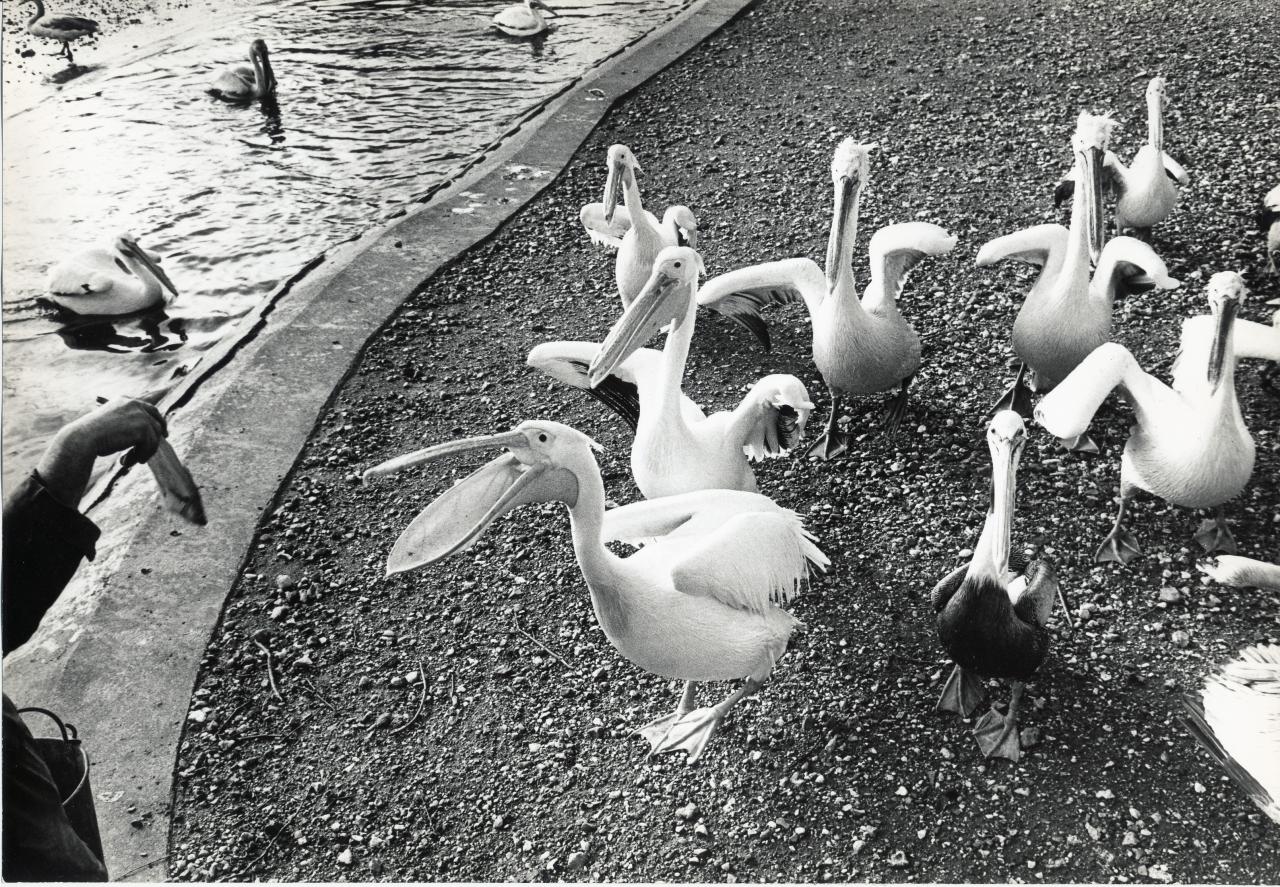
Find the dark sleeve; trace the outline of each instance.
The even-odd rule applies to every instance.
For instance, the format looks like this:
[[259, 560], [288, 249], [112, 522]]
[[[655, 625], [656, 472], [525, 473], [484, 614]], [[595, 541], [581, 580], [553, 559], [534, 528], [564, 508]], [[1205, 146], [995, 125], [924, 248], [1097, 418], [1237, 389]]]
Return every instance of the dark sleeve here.
[[2, 581], [3, 653], [7, 655], [31, 638], [48, 608], [54, 603], [85, 557], [93, 559], [99, 531], [95, 524], [76, 510], [63, 504], [47, 491], [36, 473], [32, 472], [5, 499], [3, 517], [3, 577]]

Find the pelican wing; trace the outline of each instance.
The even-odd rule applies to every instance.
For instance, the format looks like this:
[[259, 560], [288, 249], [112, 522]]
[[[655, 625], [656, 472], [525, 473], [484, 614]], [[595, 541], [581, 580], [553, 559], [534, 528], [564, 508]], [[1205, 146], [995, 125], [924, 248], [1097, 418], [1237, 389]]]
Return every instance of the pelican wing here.
[[1280, 565], [1267, 563], [1251, 558], [1234, 555], [1219, 555], [1197, 565], [1199, 569], [1216, 582], [1229, 587], [1254, 587], [1269, 591], [1280, 591]]
[[970, 565], [966, 564], [955, 569], [936, 584], [930, 593], [930, 601], [932, 609], [936, 613], [941, 612], [961, 585]]
[[1026, 584], [1013, 603], [1014, 612], [1026, 623], [1042, 626], [1046, 626], [1052, 613], [1054, 603], [1058, 596], [1059, 583], [1052, 565], [1046, 561], [1039, 559], [1028, 562], [1022, 574]]
[[1185, 700], [1187, 715], [1186, 726], [1252, 801], [1275, 822], [1280, 823], [1280, 646], [1269, 644], [1245, 648], [1237, 659], [1224, 665], [1215, 673], [1207, 677], [1199, 698], [1191, 697]]
[[46, 284], [47, 291], [59, 295], [82, 295], [110, 291], [117, 274], [131, 275], [129, 269], [110, 251], [103, 249], [91, 249], [73, 256], [59, 263], [50, 270]]
[[790, 375], [777, 374], [764, 377], [757, 382], [730, 416], [728, 433], [741, 442], [745, 453], [751, 458], [757, 460], [785, 455], [801, 442], [813, 406], [806, 388], [800, 380]]
[[[1216, 324], [1215, 318], [1210, 315], [1200, 315], [1183, 321], [1179, 346], [1171, 372], [1174, 390], [1183, 392], [1204, 386]], [[1232, 323], [1233, 342], [1235, 359], [1259, 359], [1280, 361], [1280, 328], [1251, 321], [1237, 320]]]
[[1165, 152], [1162, 157], [1165, 170], [1169, 177], [1176, 181], [1180, 185], [1186, 186], [1190, 184], [1189, 176], [1185, 169], [1179, 163]]
[[785, 511], [770, 499], [757, 493], [720, 489], [698, 491], [637, 502], [606, 511], [602, 526], [603, 541], [619, 541], [636, 547], [667, 536], [697, 535], [712, 529], [720, 523], [737, 514], [756, 511], [779, 512]]
[[1054, 223], [1034, 226], [989, 241], [981, 247], [976, 259], [976, 265], [980, 267], [991, 265], [1004, 260], [1013, 260], [1040, 267], [1046, 265], [1051, 254], [1065, 252], [1069, 232], [1067, 227]]
[[760, 310], [769, 305], [803, 301], [812, 314], [821, 305], [827, 294], [827, 282], [823, 270], [810, 259], [796, 258], [755, 265], [723, 274], [709, 280], [699, 288], [697, 296], [698, 304], [716, 311], [753, 333], [768, 350], [771, 346], [767, 327]]
[[872, 280], [867, 289], [867, 297], [878, 299], [898, 299], [905, 285], [907, 274], [925, 257], [944, 254], [952, 250], [956, 243], [956, 238], [938, 225], [922, 222], [909, 222], [889, 225], [877, 231], [872, 237], [869, 248]]
[[624, 236], [631, 227], [630, 215], [625, 206], [616, 207], [612, 222], [605, 222], [604, 203], [594, 202], [583, 206], [580, 212], [580, 221], [592, 242], [610, 249], [618, 250]]
[[1100, 292], [1112, 300], [1119, 295], [1143, 292], [1153, 288], [1165, 290], [1177, 288], [1181, 283], [1168, 275], [1166, 265], [1149, 245], [1133, 237], [1119, 236], [1108, 240], [1100, 254], [1092, 281], [1100, 285]]
[[[1105, 152], [1102, 170], [1103, 187], [1117, 197], [1124, 193], [1126, 184], [1127, 166], [1110, 150]], [[1056, 207], [1072, 199], [1078, 177], [1078, 166], [1074, 165], [1070, 171], [1056, 186], [1054, 192], [1054, 202]]]
[[1147, 411], [1182, 407], [1182, 401], [1178, 394], [1142, 369], [1127, 349], [1116, 343], [1106, 343], [1096, 348], [1057, 386], [1044, 397], [1035, 408], [1035, 420], [1058, 438], [1073, 438], [1086, 431], [1097, 409], [1114, 388], [1122, 388], [1134, 406], [1141, 423]]

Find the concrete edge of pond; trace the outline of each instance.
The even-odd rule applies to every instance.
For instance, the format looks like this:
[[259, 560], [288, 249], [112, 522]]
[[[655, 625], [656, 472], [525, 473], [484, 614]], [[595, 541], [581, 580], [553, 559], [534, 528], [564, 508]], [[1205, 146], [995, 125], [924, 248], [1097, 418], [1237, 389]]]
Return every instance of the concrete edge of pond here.
[[238, 352], [234, 361], [190, 392], [188, 401], [171, 414], [173, 442], [202, 487], [210, 523], [193, 529], [159, 508], [149, 472], [135, 470], [118, 481], [111, 496], [91, 513], [104, 530], [96, 562], [84, 566], [74, 585], [49, 613], [36, 637], [4, 662], [5, 689], [21, 705], [47, 706], [79, 726], [93, 762], [92, 783], [109, 871], [115, 879], [163, 880], [179, 745], [201, 659], [244, 562], [262, 514], [272, 503], [333, 394], [355, 365], [367, 343], [412, 292], [458, 256], [491, 236], [556, 179], [594, 128], [621, 98], [667, 67], [746, 9], [754, 0], [697, 0], [667, 23], [587, 73], [448, 187], [385, 226], [330, 251], [290, 284], [227, 350]]

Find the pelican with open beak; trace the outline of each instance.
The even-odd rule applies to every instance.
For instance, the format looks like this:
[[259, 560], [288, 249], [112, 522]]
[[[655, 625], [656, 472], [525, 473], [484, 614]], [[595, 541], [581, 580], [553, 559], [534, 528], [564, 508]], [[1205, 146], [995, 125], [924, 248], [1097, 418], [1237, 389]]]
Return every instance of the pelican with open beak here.
[[511, 5], [495, 16], [492, 21], [494, 28], [510, 36], [525, 38], [536, 36], [546, 30], [549, 26], [542, 12], [553, 17], [557, 15], [554, 10], [541, 0], [524, 0], [524, 2]]
[[[1058, 224], [1043, 224], [992, 240], [981, 247], [976, 262], [979, 267], [1010, 259], [1040, 267], [1040, 273], [1015, 320], [1012, 335], [1013, 349], [1023, 363], [1015, 381], [991, 410], [1014, 409], [1030, 419], [1032, 392], [1050, 391], [1099, 346], [1110, 340], [1113, 304], [1118, 293], [1177, 287], [1163, 262], [1149, 246], [1131, 237], [1115, 237], [1103, 245], [1102, 170], [1114, 122], [1104, 115], [1080, 114], [1072, 141], [1075, 187], [1070, 229]], [[1070, 448], [1096, 451], [1096, 445], [1087, 438], [1062, 442]]]
[[[626, 505], [606, 511], [604, 489], [591, 438], [570, 427], [551, 421], [525, 421], [509, 432], [438, 445], [366, 470], [364, 480], [450, 457], [497, 449], [506, 451], [447, 490], [418, 515], [395, 543], [387, 564], [388, 575], [425, 566], [469, 548], [500, 516], [527, 503], [559, 501], [569, 508], [573, 547], [600, 626], [618, 652], [645, 671], [687, 682], [677, 710], [640, 728], [655, 754], [683, 749], [695, 762], [724, 717], [741, 699], [759, 690], [784, 652], [797, 621], [779, 606], [799, 592], [811, 569], [824, 569], [829, 563], [797, 515], [761, 495], [728, 490], [709, 490]], [[714, 706], [695, 708], [695, 682], [745, 679], [745, 685]], [[645, 547], [623, 559], [605, 545], [614, 540]]]
[[1056, 599], [1063, 599], [1052, 565], [1043, 559], [1030, 560], [1011, 553], [1012, 520], [1015, 508], [1017, 467], [1027, 438], [1025, 423], [1018, 413], [1008, 410], [997, 413], [988, 425], [987, 438], [992, 460], [991, 503], [972, 561], [943, 578], [930, 594], [940, 641], [955, 664], [937, 707], [968, 718], [982, 701], [984, 679], [998, 678], [1012, 684], [1011, 702], [1005, 716], [992, 708], [978, 720], [972, 731], [984, 756], [1019, 760], [1020, 748], [1017, 720], [1025, 684], [1046, 659], [1049, 643], [1047, 625]]
[[134, 313], [167, 303], [178, 294], [176, 288], [160, 264], [160, 257], [143, 249], [132, 235], [125, 233], [115, 238], [110, 247], [87, 250], [59, 263], [51, 269], [47, 282], [48, 299], [65, 309], [80, 315], [117, 315]]
[[248, 56], [252, 66], [238, 65], [229, 67], [222, 72], [210, 87], [209, 91], [220, 98], [234, 102], [243, 102], [274, 97], [277, 83], [265, 40], [256, 39], [251, 43]]
[[1121, 458], [1119, 510], [1113, 527], [1096, 554], [1098, 562], [1115, 561], [1125, 565], [1140, 553], [1137, 542], [1124, 525], [1128, 503], [1139, 489], [1182, 507], [1214, 509], [1214, 518], [1203, 521], [1195, 537], [1205, 551], [1235, 553], [1236, 545], [1223, 516], [1222, 505], [1242, 492], [1253, 472], [1255, 444], [1242, 418], [1234, 384], [1235, 363], [1241, 358], [1280, 359], [1280, 328], [1236, 319], [1247, 290], [1237, 272], [1219, 272], [1210, 279], [1207, 293], [1211, 314], [1184, 320], [1178, 357], [1173, 367], [1171, 387], [1145, 372], [1126, 348], [1114, 342], [1101, 345], [1035, 407], [1036, 420], [1059, 438], [1082, 434], [1109, 393], [1119, 387], [1135, 413], [1135, 422]]

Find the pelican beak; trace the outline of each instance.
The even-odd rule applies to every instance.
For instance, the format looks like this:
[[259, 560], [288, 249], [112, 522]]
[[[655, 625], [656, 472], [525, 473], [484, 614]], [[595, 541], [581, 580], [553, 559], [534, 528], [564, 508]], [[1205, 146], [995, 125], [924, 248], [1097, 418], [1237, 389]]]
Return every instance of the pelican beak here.
[[853, 233], [853, 219], [861, 184], [857, 177], [843, 175], [836, 181], [834, 204], [834, 217], [827, 250], [825, 271], [829, 286], [833, 285], [840, 270], [837, 266], [843, 253], [842, 246]]
[[[514, 452], [505, 452], [457, 483], [434, 501], [414, 519], [397, 540], [388, 559], [387, 576], [430, 564], [467, 549], [477, 541], [493, 521], [521, 505], [558, 499], [573, 504], [577, 497], [576, 480], [572, 474], [545, 462], [525, 463]], [[396, 472], [410, 466], [429, 462], [460, 454], [505, 447], [528, 451], [529, 443], [523, 433], [514, 431], [445, 443], [390, 460], [366, 471], [364, 479]]]
[[[1223, 379], [1226, 362], [1229, 356], [1228, 345], [1234, 321], [1239, 308], [1239, 299], [1232, 297], [1211, 300], [1211, 309], [1216, 319], [1215, 331], [1208, 362], [1207, 379], [1212, 393], [1216, 393]], [[1235, 355], [1229, 355], [1233, 361]]]
[[1024, 433], [1011, 438], [993, 437], [990, 441], [993, 468], [991, 498], [991, 513], [996, 523], [994, 543], [991, 552], [991, 566], [997, 576], [1002, 576], [1007, 572], [1011, 545], [1012, 522], [1016, 504], [1016, 477], [1019, 458], [1026, 439]]
[[124, 243], [131, 256], [143, 264], [161, 283], [173, 296], [178, 297], [178, 292], [175, 286], [160, 265], [143, 249], [135, 241], [125, 240]]
[[611, 224], [617, 207], [623, 199], [623, 177], [626, 173], [624, 162], [610, 160], [603, 199], [605, 222]]
[[669, 323], [674, 327], [679, 324], [688, 308], [689, 295], [687, 286], [682, 280], [656, 268], [642, 290], [610, 331], [588, 371], [590, 384], [595, 387], [656, 334], [661, 328]]
[[541, 0], [530, 0], [530, 4], [540, 9], [554, 17], [558, 17], [558, 14]]
[[1080, 172], [1078, 185], [1082, 187], [1084, 194], [1085, 221], [1091, 260], [1096, 263], [1103, 245], [1104, 231], [1104, 217], [1102, 175], [1105, 161], [1105, 153], [1102, 148], [1094, 146], [1078, 153]]

